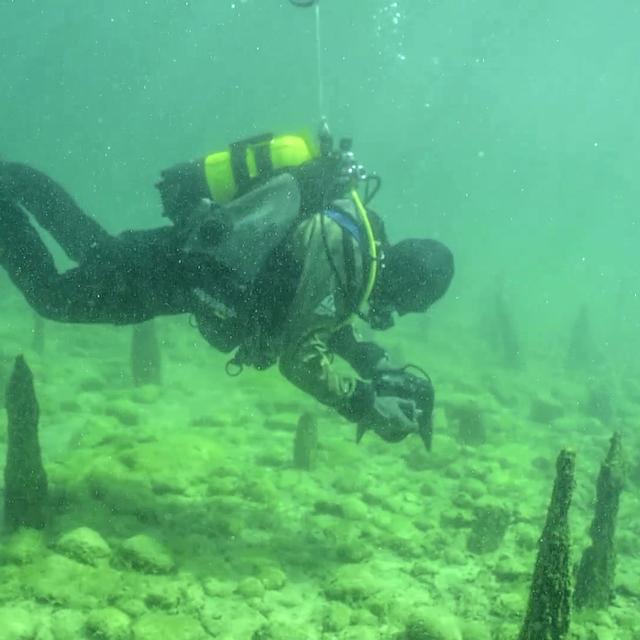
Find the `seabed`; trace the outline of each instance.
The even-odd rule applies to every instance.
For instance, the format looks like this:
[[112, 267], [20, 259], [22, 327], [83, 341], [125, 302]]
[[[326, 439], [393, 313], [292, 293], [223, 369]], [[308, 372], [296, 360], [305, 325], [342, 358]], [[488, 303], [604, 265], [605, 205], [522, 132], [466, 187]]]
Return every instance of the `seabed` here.
[[[470, 331], [435, 322], [424, 332], [424, 321], [409, 321], [380, 339], [397, 358], [418, 362], [431, 373], [437, 393], [433, 452], [427, 453], [418, 437], [390, 446], [368, 433], [360, 445], [354, 444], [355, 429], [281, 380], [276, 370], [228, 378], [224, 372], [225, 357], [209, 348], [183, 317], [156, 321], [163, 359], [163, 385], [133, 386], [129, 361], [132, 328], [65, 326], [46, 322], [44, 352], [32, 351], [31, 313], [8, 285], [1, 281], [0, 380], [4, 388], [15, 355], [23, 352], [33, 372], [40, 406], [40, 441], [49, 481], [50, 511], [48, 528], [4, 533], [0, 541], [0, 639], [5, 640], [204, 640], [210, 638], [233, 640], [516, 640], [527, 606], [530, 582], [555, 472], [555, 458], [562, 447], [576, 451], [576, 488], [570, 514], [574, 565], [588, 545], [597, 474], [614, 430], [622, 431], [629, 462], [629, 481], [622, 497], [617, 536], [618, 562], [614, 602], [604, 611], [574, 613], [569, 638], [589, 640], [629, 640], [640, 637], [640, 376], [617, 373], [609, 378], [616, 410], [607, 424], [585, 400], [590, 381], [564, 372], [560, 353], [528, 353], [526, 367], [510, 370], [491, 360]], [[301, 470], [292, 465], [296, 423], [305, 411], [317, 416], [320, 442], [313, 470]], [[5, 416], [0, 417], [0, 457], [6, 457]]]

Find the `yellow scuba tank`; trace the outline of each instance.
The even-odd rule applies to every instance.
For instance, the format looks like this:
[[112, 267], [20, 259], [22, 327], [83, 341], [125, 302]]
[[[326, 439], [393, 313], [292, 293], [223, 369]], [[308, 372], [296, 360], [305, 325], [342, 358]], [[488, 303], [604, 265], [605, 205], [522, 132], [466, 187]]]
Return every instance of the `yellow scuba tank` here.
[[231, 144], [228, 149], [210, 154], [204, 160], [204, 172], [211, 199], [218, 204], [224, 204], [247, 192], [256, 178], [265, 177], [276, 171], [299, 166], [320, 156], [319, 150], [310, 137], [296, 135], [275, 136], [269, 134], [251, 138]]

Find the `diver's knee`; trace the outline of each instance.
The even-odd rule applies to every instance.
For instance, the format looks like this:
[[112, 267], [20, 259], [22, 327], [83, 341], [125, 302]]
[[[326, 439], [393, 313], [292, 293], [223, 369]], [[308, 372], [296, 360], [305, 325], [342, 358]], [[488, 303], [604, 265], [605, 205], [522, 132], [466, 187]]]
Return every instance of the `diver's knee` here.
[[0, 200], [12, 202], [17, 198], [19, 191], [19, 184], [29, 172], [29, 167], [23, 164], [9, 161], [0, 161]]
[[31, 166], [23, 163], [11, 161], [0, 161], [0, 199], [15, 201], [21, 199], [25, 190], [29, 190], [35, 187], [49, 184], [52, 180], [46, 174]]

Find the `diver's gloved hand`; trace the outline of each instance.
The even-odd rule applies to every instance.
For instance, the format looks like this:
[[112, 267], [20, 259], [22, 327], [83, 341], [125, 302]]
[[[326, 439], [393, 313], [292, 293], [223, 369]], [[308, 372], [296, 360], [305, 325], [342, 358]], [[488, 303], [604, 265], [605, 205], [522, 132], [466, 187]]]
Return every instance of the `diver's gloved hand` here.
[[[413, 403], [413, 411], [410, 416], [418, 425], [417, 433], [421, 438], [427, 450], [431, 449], [433, 433], [432, 417], [434, 404], [434, 390], [429, 377], [423, 370], [413, 365], [409, 365], [399, 368], [385, 368], [384, 361], [377, 371], [373, 381], [373, 387], [376, 396], [397, 398]], [[415, 371], [421, 375], [413, 374], [411, 370]]]
[[374, 395], [371, 405], [364, 413], [358, 423], [358, 429], [357, 440], [359, 441], [367, 430], [371, 429], [387, 442], [399, 442], [409, 434], [418, 432], [418, 412], [414, 401], [394, 396], [380, 396]]

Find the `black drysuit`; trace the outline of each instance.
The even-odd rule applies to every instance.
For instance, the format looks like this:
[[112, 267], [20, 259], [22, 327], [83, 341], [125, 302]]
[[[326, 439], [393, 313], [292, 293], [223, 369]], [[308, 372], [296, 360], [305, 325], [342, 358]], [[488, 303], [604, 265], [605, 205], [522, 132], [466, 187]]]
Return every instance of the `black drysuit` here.
[[[386, 353], [373, 343], [357, 342], [350, 324], [345, 324], [355, 307], [353, 297], [359, 298], [366, 283], [366, 266], [359, 240], [322, 212], [301, 221], [273, 257], [254, 294], [239, 297], [232, 274], [213, 259], [184, 250], [184, 230], [174, 226], [111, 235], [83, 211], [59, 185], [42, 173], [19, 163], [0, 163], [0, 263], [31, 306], [42, 316], [61, 322], [131, 324], [159, 316], [187, 313], [193, 314], [204, 337], [223, 352], [241, 346], [250, 365], [267, 366], [278, 360], [282, 373], [300, 388], [357, 422], [371, 392], [356, 378], [337, 374], [331, 365], [332, 352], [344, 357], [362, 378], [369, 379]], [[78, 266], [59, 274], [51, 255], [28, 216], [29, 212]]]

